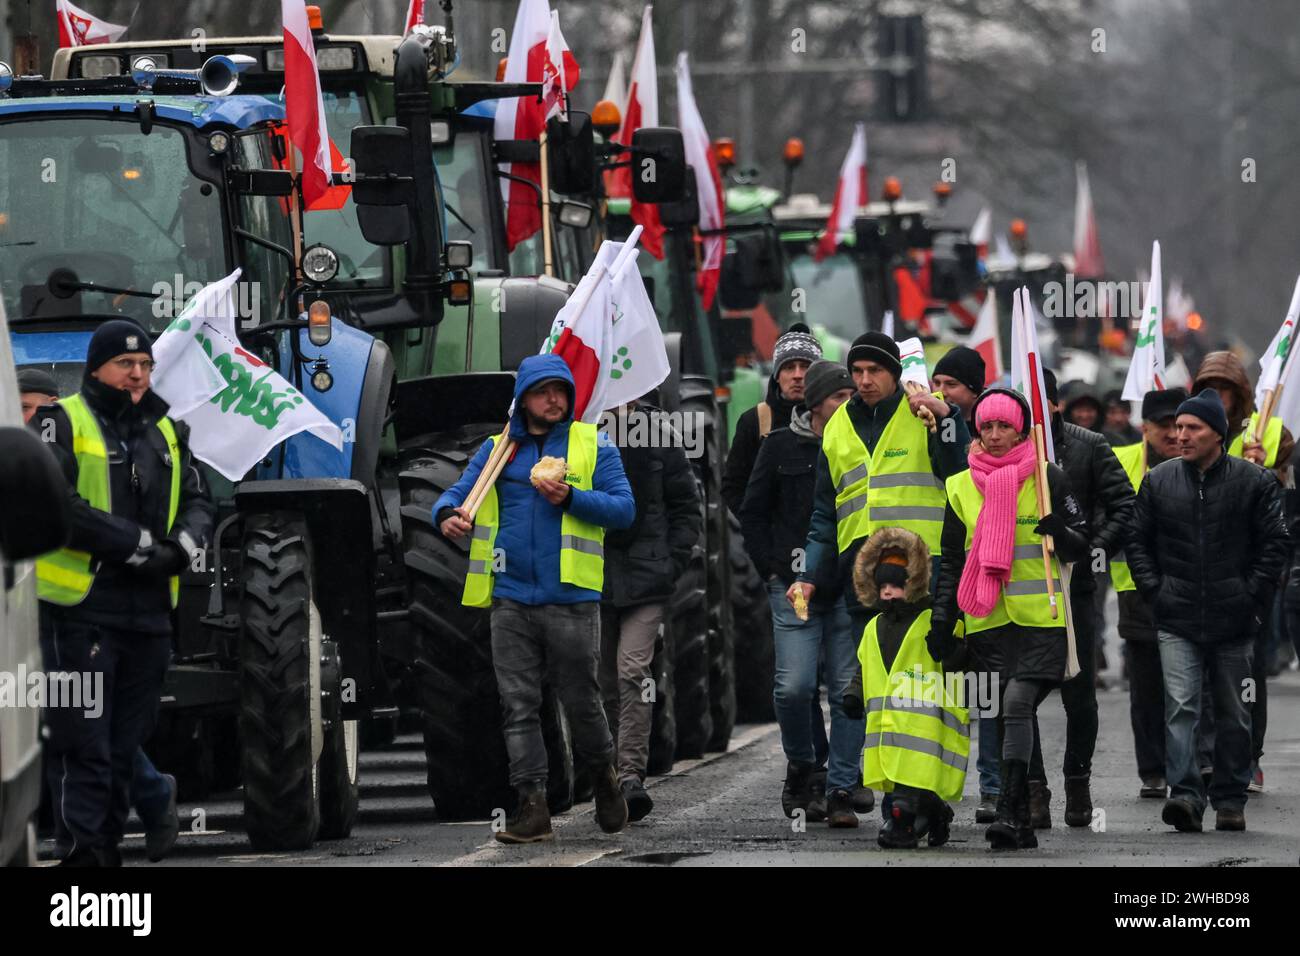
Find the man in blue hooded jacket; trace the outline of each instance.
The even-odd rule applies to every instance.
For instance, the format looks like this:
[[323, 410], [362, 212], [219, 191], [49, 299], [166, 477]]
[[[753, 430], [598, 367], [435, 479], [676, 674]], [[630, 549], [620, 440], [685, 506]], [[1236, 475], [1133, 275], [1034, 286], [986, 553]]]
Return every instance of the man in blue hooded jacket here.
[[[471, 534], [470, 564], [462, 603], [489, 607], [493, 658], [503, 710], [505, 740], [510, 763], [510, 782], [519, 792], [519, 810], [495, 836], [503, 843], [529, 843], [553, 838], [545, 792], [548, 761], [539, 719], [543, 679], [548, 677], [565, 707], [571, 729], [575, 764], [593, 769], [597, 821], [604, 832], [618, 832], [626, 825], [628, 810], [614, 771], [612, 742], [598, 687], [599, 607], [603, 582], [603, 530], [625, 529], [634, 521], [635, 504], [616, 445], [598, 439], [597, 426], [572, 420], [576, 386], [567, 364], [555, 355], [525, 358], [518, 371], [509, 433], [516, 447], [471, 521], [462, 505], [491, 456], [495, 438], [483, 443], [458, 482], [441, 496], [432, 509], [443, 535], [454, 540]], [[564, 459], [564, 480], [532, 478], [533, 467], [544, 457]]]

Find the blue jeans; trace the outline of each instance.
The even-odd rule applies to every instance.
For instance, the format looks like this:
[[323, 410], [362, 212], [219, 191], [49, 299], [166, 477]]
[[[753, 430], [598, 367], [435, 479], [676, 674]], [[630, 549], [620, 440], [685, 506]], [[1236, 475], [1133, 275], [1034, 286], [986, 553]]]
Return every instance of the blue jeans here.
[[855, 634], [844, 601], [837, 602], [831, 609], [809, 608], [809, 621], [800, 621], [785, 598], [786, 586], [776, 579], [768, 584], [773, 620], [775, 652], [774, 705], [786, 756], [789, 761], [816, 762], [816, 734], [824, 733], [819, 702], [818, 665], [824, 652], [825, 674], [831, 717], [826, 790], [851, 789], [861, 784], [860, 758], [865, 736], [865, 721], [848, 717], [843, 711], [843, 696], [859, 665], [857, 651], [861, 633]]
[[1213, 761], [1214, 772], [1208, 795], [1209, 803], [1216, 809], [1244, 809], [1251, 772], [1251, 707], [1243, 698], [1246, 683], [1252, 676], [1254, 646], [1252, 641], [1200, 645], [1162, 630], [1157, 632], [1164, 680], [1166, 732], [1166, 773], [1171, 797], [1188, 801], [1199, 816], [1204, 811], [1208, 797], [1201, 776], [1198, 755], [1202, 687], [1208, 681], [1213, 701], [1215, 727]]
[[166, 779], [155, 767], [142, 748], [138, 748], [133, 759], [132, 775], [129, 787], [130, 801], [141, 821], [148, 828], [162, 822], [166, 814], [171, 798], [171, 786]]
[[1000, 793], [1000, 749], [996, 716], [979, 716], [977, 720], [978, 744], [978, 753], [977, 766], [979, 774], [979, 785], [980, 793], [996, 796]]

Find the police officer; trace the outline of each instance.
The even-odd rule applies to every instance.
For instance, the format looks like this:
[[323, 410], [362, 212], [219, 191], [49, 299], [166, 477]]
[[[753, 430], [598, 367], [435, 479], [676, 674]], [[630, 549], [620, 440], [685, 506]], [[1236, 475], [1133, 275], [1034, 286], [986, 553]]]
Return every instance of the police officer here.
[[114, 320], [102, 324], [90, 339], [81, 391], [36, 411], [29, 424], [51, 447], [69, 484], [73, 521], [69, 545], [37, 561], [38, 594], [42, 602], [42, 651], [47, 672], [70, 672], [101, 690], [102, 711], [58, 707], [47, 711], [46, 773], [67, 828], [71, 846], [63, 865], [120, 865], [119, 845], [127, 815], [133, 758], [152, 729], [171, 648], [172, 616], [178, 593], [178, 575], [211, 534], [215, 514], [206, 485], [189, 452], [186, 427], [167, 418], [167, 404], [149, 389], [153, 361], [149, 335], [132, 321]]

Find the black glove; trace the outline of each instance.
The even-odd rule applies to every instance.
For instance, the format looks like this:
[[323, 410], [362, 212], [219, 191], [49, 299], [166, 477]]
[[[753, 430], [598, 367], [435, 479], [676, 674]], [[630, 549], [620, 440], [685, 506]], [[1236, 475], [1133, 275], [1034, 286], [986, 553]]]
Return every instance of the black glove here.
[[859, 720], [864, 718], [865, 710], [864, 703], [861, 697], [846, 693], [842, 698], [842, 708], [845, 715], [851, 719]]
[[940, 662], [954, 650], [957, 643], [950, 630], [932, 628], [926, 635], [926, 644], [929, 654], [935, 661]]
[[136, 566], [137, 572], [148, 577], [167, 578], [177, 575], [189, 564], [189, 557], [179, 545], [171, 541], [164, 540], [154, 545], [145, 552], [145, 560]]
[[1034, 528], [1034, 532], [1042, 536], [1052, 536], [1063, 535], [1067, 530], [1067, 526], [1059, 513], [1054, 511], [1042, 518]]

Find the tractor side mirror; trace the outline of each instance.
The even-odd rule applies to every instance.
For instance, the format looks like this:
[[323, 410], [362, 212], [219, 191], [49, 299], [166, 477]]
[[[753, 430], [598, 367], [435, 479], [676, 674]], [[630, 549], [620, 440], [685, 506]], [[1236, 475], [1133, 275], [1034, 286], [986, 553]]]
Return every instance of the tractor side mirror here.
[[557, 115], [547, 122], [547, 143], [550, 181], [553, 190], [568, 195], [580, 195], [592, 192], [595, 185], [596, 164], [594, 139], [590, 114], [570, 110], [568, 122], [563, 122]]
[[659, 209], [661, 222], [667, 228], [691, 228], [699, 223], [699, 211], [696, 180], [693, 167], [687, 165], [682, 198], [675, 201], [661, 203]]
[[631, 147], [631, 179], [634, 198], [640, 203], [661, 203], [681, 200], [685, 187], [686, 165], [684, 146], [680, 130], [669, 127], [644, 127], [634, 132]]
[[409, 130], [403, 127], [377, 126], [361, 126], [353, 129], [351, 147], [356, 177], [352, 185], [352, 196], [357, 207], [358, 223], [366, 241], [376, 245], [397, 245], [407, 242], [411, 235], [411, 219], [415, 201]]

